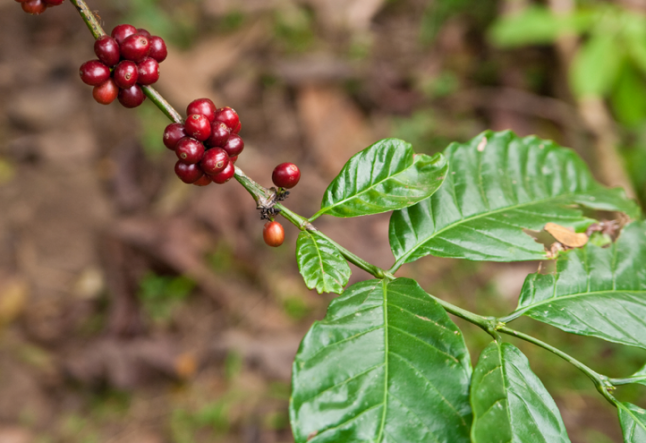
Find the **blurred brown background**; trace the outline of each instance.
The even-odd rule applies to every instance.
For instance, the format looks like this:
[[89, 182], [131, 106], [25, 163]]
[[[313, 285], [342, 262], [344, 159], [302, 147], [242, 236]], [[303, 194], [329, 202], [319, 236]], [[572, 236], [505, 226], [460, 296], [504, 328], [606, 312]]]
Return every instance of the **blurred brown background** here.
[[[292, 441], [287, 414], [291, 362], [300, 340], [313, 321], [323, 317], [331, 297], [306, 290], [293, 259], [297, 230], [287, 225], [287, 242], [277, 250], [265, 247], [254, 202], [237, 183], [201, 188], [182, 184], [173, 174], [174, 157], [160, 141], [166, 119], [149, 101], [136, 110], [98, 105], [78, 78], [77, 67], [93, 57], [91, 35], [69, 2], [36, 17], [25, 15], [15, 1], [0, 2], [0, 383], [0, 443], [194, 442], [286, 443]], [[89, 1], [108, 32], [118, 23], [128, 22], [165, 38], [171, 50], [156, 87], [181, 112], [194, 98], [209, 97], [219, 106], [232, 105], [241, 117], [246, 148], [238, 164], [247, 174], [268, 187], [274, 165], [288, 160], [300, 165], [303, 177], [286, 204], [306, 217], [314, 213], [327, 185], [351, 155], [382, 137], [396, 136], [412, 142], [418, 152], [436, 153], [453, 141], [465, 141], [487, 128], [513, 129], [521, 135], [536, 134], [576, 148], [605, 183], [625, 185], [633, 195], [642, 195], [644, 155], [641, 128], [621, 121], [605, 96], [575, 99], [568, 84], [568, 64], [586, 35], [572, 35], [556, 42], [505, 49], [490, 43], [489, 28], [502, 19], [534, 4], [528, 1], [435, 0], [200, 0], [177, 2], [161, 0]], [[525, 275], [537, 269], [537, 263], [490, 264], [428, 258], [403, 268], [399, 274], [417, 278], [426, 290], [480, 313], [502, 315], [513, 310]], [[573, 442], [606, 443], [621, 440], [615, 411], [600, 398], [586, 378], [547, 352], [519, 344], [559, 405]], [[527, 322], [521, 327], [559, 346], [609, 376], [627, 376], [646, 361], [645, 352], [578, 337]], [[316, 226], [360, 256], [386, 268], [393, 263], [387, 240], [388, 215], [345, 220], [322, 217]], [[608, 4], [623, 12], [644, 16], [639, 2], [552, 2], [542, 5], [555, 10]], [[485, 333], [459, 322], [466, 330], [474, 362], [488, 339]], [[621, 390], [626, 399], [644, 406], [644, 387]], [[353, 267], [353, 282], [370, 277]]]

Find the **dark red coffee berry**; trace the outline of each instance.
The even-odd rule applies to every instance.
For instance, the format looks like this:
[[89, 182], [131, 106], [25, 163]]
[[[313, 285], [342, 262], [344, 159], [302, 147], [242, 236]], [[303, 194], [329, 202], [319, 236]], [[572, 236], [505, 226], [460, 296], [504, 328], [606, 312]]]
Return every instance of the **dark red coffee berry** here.
[[205, 142], [206, 145], [210, 147], [223, 147], [227, 141], [230, 135], [230, 129], [223, 123], [219, 122], [215, 122], [211, 127], [212, 131], [210, 136]]
[[212, 183], [213, 181], [211, 177], [205, 174], [199, 179], [195, 182], [193, 184], [197, 186], [206, 186]]
[[116, 65], [120, 60], [120, 52], [119, 45], [115, 39], [107, 35], [104, 35], [94, 42], [94, 51], [100, 61], [109, 67]]
[[272, 180], [275, 186], [289, 189], [295, 186], [299, 182], [300, 178], [300, 171], [297, 166], [292, 163], [284, 163], [277, 165], [272, 174]]
[[155, 83], [159, 78], [159, 65], [157, 61], [150, 57], [145, 57], [141, 62], [137, 64], [138, 77], [137, 82], [142, 85], [150, 85]]
[[230, 163], [235, 164], [235, 163], [238, 159], [238, 156], [235, 156], [231, 157], [230, 155]]
[[197, 164], [201, 160], [205, 153], [203, 144], [199, 141], [191, 137], [184, 137], [176, 144], [175, 151], [177, 156], [181, 162], [189, 164]]
[[283, 227], [279, 222], [273, 221], [269, 221], [264, 225], [263, 232], [263, 238], [266, 244], [272, 247], [277, 247], [281, 245], [284, 241], [285, 236]]
[[133, 108], [138, 106], [142, 104], [146, 97], [143, 92], [140, 86], [134, 85], [129, 88], [125, 89], [120, 89], [118, 96], [118, 100], [124, 107], [129, 108]]
[[20, 3], [24, 3], [30, 0], [13, 0], [16, 2]]
[[134, 26], [127, 24], [122, 24], [117, 26], [112, 30], [111, 35], [117, 42], [120, 46], [124, 40], [131, 35], [136, 34], [137, 30]]
[[157, 36], [150, 37], [150, 51], [149, 56], [153, 58], [160, 63], [166, 59], [168, 53], [166, 45], [163, 39]]
[[239, 118], [235, 110], [229, 107], [219, 108], [216, 112], [215, 121], [220, 121], [227, 125], [232, 131], [238, 128], [239, 123]]
[[178, 123], [172, 123], [167, 126], [164, 131], [163, 140], [164, 145], [169, 149], [175, 150], [176, 146], [180, 139], [181, 139], [187, 135], [182, 124]]
[[93, 86], [97, 86], [103, 83], [110, 78], [110, 69], [104, 64], [98, 60], [93, 60], [86, 62], [80, 67], [79, 72], [80, 77], [83, 82], [89, 85]]
[[138, 80], [138, 71], [137, 64], [131, 61], [127, 60], [122, 60], [114, 69], [113, 74], [113, 78], [115, 82], [120, 88], [125, 89], [129, 88], [136, 84]]
[[193, 101], [188, 105], [186, 115], [199, 114], [203, 115], [211, 122], [215, 121], [215, 116], [216, 108], [214, 104], [210, 99], [206, 98], [201, 98]]
[[148, 56], [150, 49], [150, 44], [149, 39], [145, 36], [137, 34], [133, 34], [125, 38], [120, 45], [121, 54], [122, 58], [138, 63]]
[[237, 156], [243, 151], [244, 147], [244, 141], [239, 135], [235, 134], [231, 134], [227, 141], [223, 147], [224, 150], [231, 156]]
[[200, 167], [206, 174], [213, 175], [217, 174], [221, 172], [226, 168], [229, 163], [229, 158], [227, 152], [220, 148], [213, 148], [206, 151], [200, 163]]
[[234, 164], [230, 160], [227, 166], [219, 173], [212, 176], [211, 177], [213, 181], [218, 184], [223, 184], [227, 182], [234, 176], [235, 172], [235, 168]]
[[205, 175], [196, 164], [186, 164], [179, 160], [175, 165], [175, 172], [178, 177], [185, 183], [190, 184], [195, 182]]
[[93, 96], [96, 101], [101, 104], [106, 105], [110, 104], [118, 97], [119, 89], [113, 79], [109, 79], [101, 85], [94, 87], [93, 92]]
[[44, 0], [44, 1], [47, 5], [48, 6], [56, 6], [60, 5], [65, 1], [63, 0]]
[[30, 1], [22, 2], [21, 6], [24, 12], [34, 15], [38, 15], [42, 13], [47, 9], [47, 5], [44, 1], [40, 0], [28, 0]]
[[241, 122], [239, 122], [237, 127], [234, 131], [233, 129], [233, 133], [238, 134], [240, 132], [241, 128], [242, 127]]
[[201, 141], [207, 140], [211, 134], [211, 125], [207, 118], [203, 115], [199, 114], [192, 114], [187, 117], [185, 124], [185, 130], [187, 134]]
[[138, 28], [136, 33], [140, 35], [143, 35], [147, 37], [147, 38], [151, 38], [152, 36], [148, 30], [142, 28]]

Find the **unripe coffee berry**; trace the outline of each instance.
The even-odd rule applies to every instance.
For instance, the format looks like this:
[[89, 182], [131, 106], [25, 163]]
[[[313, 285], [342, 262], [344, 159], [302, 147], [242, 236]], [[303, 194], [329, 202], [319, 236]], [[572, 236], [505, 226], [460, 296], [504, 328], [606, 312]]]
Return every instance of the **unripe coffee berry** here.
[[180, 139], [175, 148], [176, 154], [180, 161], [187, 164], [198, 164], [204, 155], [204, 147], [201, 142], [191, 137], [185, 137]]
[[47, 9], [47, 5], [44, 1], [40, 0], [29, 0], [22, 3], [21, 6], [24, 12], [34, 15], [38, 15], [42, 13]]
[[206, 186], [212, 183], [213, 181], [211, 177], [205, 174], [199, 179], [193, 183], [194, 185], [199, 186]]
[[223, 149], [219, 148], [213, 148], [206, 151], [204, 154], [200, 164], [201, 169], [207, 174], [211, 175], [215, 175], [221, 172], [226, 168], [229, 163], [229, 157], [227, 153]]
[[215, 116], [216, 108], [214, 104], [210, 99], [206, 98], [201, 98], [193, 101], [188, 105], [186, 115], [199, 114], [203, 115], [211, 122], [215, 121]]
[[150, 85], [155, 83], [159, 78], [159, 65], [157, 61], [150, 57], [145, 57], [141, 62], [137, 64], [137, 68], [138, 76], [137, 82], [142, 85]]
[[218, 184], [223, 184], [229, 181], [235, 174], [235, 167], [233, 163], [229, 159], [229, 162], [225, 169], [211, 177], [213, 181]]
[[275, 186], [289, 189], [295, 186], [299, 182], [300, 178], [300, 171], [298, 167], [292, 163], [284, 163], [277, 165], [272, 174], [272, 180]]
[[168, 54], [166, 45], [163, 39], [157, 36], [150, 37], [150, 51], [149, 56], [155, 59], [159, 63], [165, 60]]
[[124, 107], [129, 108], [133, 108], [138, 106], [142, 104], [146, 97], [141, 89], [138, 85], [134, 85], [129, 88], [125, 89], [120, 89], [118, 96], [118, 100]]
[[269, 221], [264, 225], [263, 232], [263, 238], [266, 244], [272, 247], [277, 247], [283, 244], [285, 236], [283, 227], [279, 222], [273, 221]]
[[164, 131], [163, 138], [163, 143], [168, 149], [175, 150], [176, 146], [180, 139], [181, 139], [187, 135], [182, 124], [178, 123], [172, 123], [167, 126]]
[[105, 105], [112, 103], [117, 97], [119, 92], [119, 89], [113, 79], [109, 79], [101, 85], [94, 87], [93, 92], [93, 98], [99, 103]]
[[128, 24], [122, 24], [117, 26], [112, 30], [111, 35], [120, 45], [126, 38], [132, 35], [137, 33], [137, 29], [133, 26]]
[[175, 172], [178, 177], [185, 183], [190, 184], [195, 182], [205, 175], [203, 173], [200, 169], [196, 164], [186, 164], [179, 161], [175, 165]]
[[110, 69], [99, 60], [91, 60], [81, 65], [79, 72], [80, 77], [83, 82], [91, 86], [97, 86], [103, 83], [110, 78]]
[[229, 107], [223, 107], [216, 111], [215, 121], [219, 121], [224, 123], [226, 125], [233, 131], [238, 128], [239, 123], [239, 118], [235, 110]]
[[243, 151], [244, 147], [244, 141], [239, 135], [235, 134], [231, 134], [228, 139], [223, 148], [230, 156], [237, 156]]
[[210, 137], [204, 142], [210, 147], [223, 147], [226, 143], [230, 136], [230, 130], [224, 123], [220, 122], [214, 122], [211, 128], [212, 130]]
[[94, 51], [100, 61], [109, 67], [115, 66], [120, 60], [120, 52], [119, 45], [115, 39], [108, 35], [104, 35], [94, 42]]
[[122, 60], [114, 69], [113, 74], [113, 78], [115, 82], [120, 88], [125, 89], [129, 88], [136, 84], [138, 80], [138, 71], [137, 66], [134, 62], [127, 60]]
[[146, 36], [137, 34], [133, 34], [125, 38], [120, 45], [121, 56], [125, 59], [138, 63], [142, 61], [146, 57], [147, 57], [150, 51], [150, 42]]
[[196, 138], [197, 140], [204, 141], [208, 139], [211, 134], [211, 124], [207, 118], [203, 115], [199, 114], [192, 114], [187, 117], [185, 124], [185, 131], [192, 137]]

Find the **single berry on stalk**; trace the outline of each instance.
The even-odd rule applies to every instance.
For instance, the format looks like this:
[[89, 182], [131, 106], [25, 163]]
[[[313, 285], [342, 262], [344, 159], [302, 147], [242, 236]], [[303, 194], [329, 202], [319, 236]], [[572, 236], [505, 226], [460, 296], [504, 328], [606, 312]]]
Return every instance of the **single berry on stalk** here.
[[199, 179], [193, 183], [194, 185], [199, 186], [206, 186], [212, 183], [213, 182], [212, 178], [208, 175], [205, 174]]
[[300, 171], [298, 167], [292, 163], [284, 163], [277, 165], [272, 174], [272, 180], [274, 184], [278, 187], [289, 189], [294, 187], [298, 183], [300, 179]]
[[126, 60], [122, 60], [114, 69], [113, 74], [113, 78], [115, 82], [120, 88], [125, 89], [129, 88], [136, 84], [138, 80], [138, 68], [136, 64], [132, 61]]
[[277, 247], [283, 244], [285, 236], [283, 227], [279, 222], [273, 221], [269, 221], [264, 225], [263, 232], [263, 238], [266, 244], [272, 247]]
[[174, 169], [177, 176], [185, 183], [190, 184], [195, 182], [205, 175], [196, 164], [186, 164], [178, 161], [175, 165]]
[[113, 79], [109, 79], [103, 83], [103, 84], [93, 87], [93, 97], [99, 104], [107, 105], [113, 102], [117, 97], [119, 92], [119, 88], [116, 84]]
[[191, 136], [198, 140], [203, 141], [207, 140], [211, 134], [211, 124], [207, 118], [203, 115], [199, 114], [192, 114], [187, 117], [185, 124], [185, 131]]
[[138, 34], [134, 34], [125, 38], [120, 45], [121, 55], [124, 59], [134, 61], [132, 62], [138, 63], [148, 56], [150, 49], [150, 41], [146, 36]]
[[119, 63], [120, 59], [120, 50], [118, 42], [112, 37], [107, 35], [104, 35], [95, 41], [94, 46], [94, 51], [100, 61], [109, 67], [112, 67]]
[[180, 139], [181, 139], [187, 135], [182, 124], [178, 123], [172, 123], [167, 126], [164, 131], [163, 138], [163, 143], [168, 149], [175, 150], [176, 146]]
[[239, 123], [239, 118], [235, 110], [229, 107], [225, 107], [217, 109], [215, 117], [215, 121], [219, 121], [224, 123], [226, 125], [233, 131], [238, 128]]
[[211, 122], [215, 121], [215, 116], [216, 108], [214, 104], [210, 99], [206, 98], [201, 98], [193, 101], [188, 105], [186, 115], [196, 114], [200, 114], [204, 116]]
[[235, 134], [231, 134], [226, 142], [222, 148], [231, 156], [237, 156], [243, 151], [244, 147], [244, 141], [239, 135]]
[[211, 177], [213, 181], [218, 184], [223, 184], [229, 181], [234, 176], [235, 172], [235, 167], [233, 163], [230, 159], [225, 169]]
[[204, 148], [203, 144], [199, 141], [191, 137], [185, 137], [180, 139], [175, 148], [176, 154], [180, 161], [189, 164], [195, 164], [199, 162], [204, 155]]
[[34, 15], [38, 15], [42, 13], [47, 9], [47, 5], [44, 1], [40, 0], [29, 0], [25, 2], [22, 2], [21, 6], [24, 12]]
[[157, 82], [159, 78], [159, 66], [158, 62], [154, 59], [150, 57], [147, 57], [137, 64], [137, 68], [138, 76], [137, 82], [142, 85], [151, 85]]
[[146, 97], [143, 92], [140, 86], [134, 85], [129, 88], [125, 89], [120, 89], [118, 96], [118, 100], [124, 107], [129, 108], [133, 108], [138, 106], [142, 104]]
[[217, 174], [221, 172], [226, 168], [229, 163], [229, 157], [227, 153], [223, 149], [219, 148], [213, 148], [208, 150], [204, 153], [203, 157], [200, 163], [201, 168], [206, 174], [213, 175]]
[[165, 60], [168, 54], [166, 45], [164, 41], [161, 37], [155, 36], [150, 37], [150, 51], [149, 56], [155, 59], [159, 63]]
[[80, 77], [83, 82], [91, 86], [97, 86], [103, 83], [110, 78], [110, 69], [99, 60], [91, 60], [82, 64], [79, 70]]
[[120, 46], [124, 40], [128, 37], [132, 35], [137, 33], [137, 29], [133, 26], [128, 24], [122, 24], [117, 26], [112, 30], [111, 35], [117, 42]]
[[226, 143], [230, 136], [230, 130], [224, 123], [218, 122], [214, 122], [211, 128], [212, 130], [210, 137], [205, 141], [206, 145], [210, 147], [223, 147]]

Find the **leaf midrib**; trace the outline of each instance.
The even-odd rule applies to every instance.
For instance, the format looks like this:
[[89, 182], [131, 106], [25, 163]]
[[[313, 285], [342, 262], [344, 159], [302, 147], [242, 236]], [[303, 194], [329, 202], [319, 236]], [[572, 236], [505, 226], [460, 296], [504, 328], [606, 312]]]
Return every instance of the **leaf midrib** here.
[[646, 295], [646, 290], [622, 290], [615, 289], [611, 290], [588, 292], [583, 293], [583, 292], [553, 297], [534, 304], [529, 305], [513, 312], [510, 316], [514, 316], [516, 318], [537, 307], [539, 307], [549, 303], [554, 303], [562, 300], [566, 300], [579, 297], [592, 296], [597, 295], [618, 293], [637, 294], [641, 294]]

